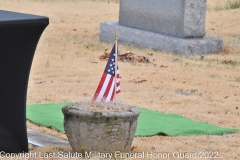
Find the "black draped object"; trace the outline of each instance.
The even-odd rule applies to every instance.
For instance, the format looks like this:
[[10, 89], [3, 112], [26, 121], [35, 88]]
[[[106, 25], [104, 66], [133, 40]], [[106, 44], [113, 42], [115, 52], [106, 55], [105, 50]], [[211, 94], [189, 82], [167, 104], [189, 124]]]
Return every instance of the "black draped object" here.
[[26, 126], [26, 101], [28, 82], [31, 66], [34, 55], [37, 45], [42, 33], [49, 23], [48, 17], [20, 13], [0, 10], [0, 151], [3, 151], [7, 153], [13, 153], [28, 152], [28, 142]]

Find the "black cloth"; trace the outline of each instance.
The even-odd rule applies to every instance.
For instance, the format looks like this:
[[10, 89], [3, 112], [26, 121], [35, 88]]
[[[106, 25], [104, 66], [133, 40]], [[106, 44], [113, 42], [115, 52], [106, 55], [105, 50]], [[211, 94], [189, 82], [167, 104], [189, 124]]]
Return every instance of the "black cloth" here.
[[31, 66], [34, 55], [37, 45], [42, 33], [49, 23], [49, 18], [47, 17], [20, 13], [0, 10], [0, 151], [15, 153], [24, 152], [28, 152], [28, 143], [26, 125], [26, 102], [28, 82]]

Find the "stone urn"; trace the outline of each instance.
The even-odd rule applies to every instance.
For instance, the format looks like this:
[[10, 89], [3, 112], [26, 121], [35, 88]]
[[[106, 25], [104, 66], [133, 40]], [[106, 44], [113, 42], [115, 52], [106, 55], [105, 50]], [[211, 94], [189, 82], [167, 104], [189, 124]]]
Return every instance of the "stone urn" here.
[[70, 104], [63, 107], [62, 111], [64, 115], [64, 128], [70, 144], [74, 152], [78, 152], [84, 154], [87, 152], [116, 152], [114, 151], [128, 152], [131, 146], [137, 126], [137, 121], [140, 111], [138, 108], [131, 106], [123, 106], [119, 104], [115, 104], [114, 107], [106, 103], [101, 102], [97, 103], [93, 102], [86, 103], [82, 102], [77, 102]]

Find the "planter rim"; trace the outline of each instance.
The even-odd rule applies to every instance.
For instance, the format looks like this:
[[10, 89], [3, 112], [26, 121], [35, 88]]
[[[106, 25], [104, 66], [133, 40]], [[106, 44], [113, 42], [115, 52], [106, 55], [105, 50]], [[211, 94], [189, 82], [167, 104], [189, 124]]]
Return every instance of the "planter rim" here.
[[80, 108], [76, 108], [72, 106], [77, 103], [82, 103], [80, 102], [74, 102], [76, 103], [69, 104], [63, 107], [62, 106], [62, 110], [63, 114], [69, 115], [84, 116], [88, 116], [105, 117], [113, 117], [117, 116], [124, 117], [137, 116], [139, 116], [140, 112], [140, 110], [136, 107], [132, 106], [131, 105], [129, 110], [115, 111], [94, 111]]

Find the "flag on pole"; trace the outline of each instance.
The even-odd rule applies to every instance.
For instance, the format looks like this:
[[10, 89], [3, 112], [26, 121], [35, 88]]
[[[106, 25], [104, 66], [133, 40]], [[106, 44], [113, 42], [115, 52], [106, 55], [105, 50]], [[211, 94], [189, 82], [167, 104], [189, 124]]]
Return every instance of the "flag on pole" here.
[[[120, 92], [120, 81], [119, 70], [117, 66], [116, 60], [117, 52], [117, 42], [113, 47], [109, 58], [103, 74], [97, 89], [94, 95], [93, 100], [94, 101], [106, 101], [104, 102], [114, 101], [114, 96]], [[116, 69], [115, 71], [115, 67], [117, 67]], [[115, 92], [116, 89], [116, 94]]]

